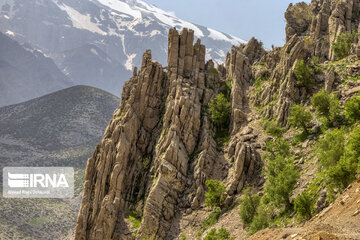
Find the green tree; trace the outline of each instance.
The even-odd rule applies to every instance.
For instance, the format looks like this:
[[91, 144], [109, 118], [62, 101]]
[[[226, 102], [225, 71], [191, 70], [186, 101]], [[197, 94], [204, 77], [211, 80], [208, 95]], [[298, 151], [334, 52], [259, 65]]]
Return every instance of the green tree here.
[[295, 76], [297, 80], [297, 84], [300, 86], [308, 88], [310, 85], [314, 84], [314, 81], [312, 77], [314, 73], [313, 72], [311, 68], [307, 66], [304, 60], [298, 60], [296, 63], [294, 71]]
[[333, 124], [338, 118], [340, 114], [340, 107], [338, 99], [334, 94], [331, 94], [323, 89], [317, 93], [313, 95], [312, 100], [312, 105], [316, 111], [319, 117], [322, 117], [326, 119], [328, 124]]
[[245, 226], [249, 226], [251, 223], [253, 219], [256, 214], [258, 206], [259, 206], [261, 197], [257, 194], [253, 194], [251, 190], [252, 189], [246, 189], [243, 196], [240, 200], [240, 212], [239, 210], [240, 217]]
[[344, 153], [345, 147], [345, 133], [343, 129], [334, 129], [330, 131], [328, 131], [324, 134], [322, 138], [320, 138], [316, 144], [316, 149], [315, 151], [321, 165], [323, 167], [326, 169], [332, 166], [335, 166], [338, 162]]
[[301, 217], [307, 220], [311, 218], [312, 218], [314, 210], [314, 198], [313, 198], [306, 192], [302, 192], [304, 193], [300, 194], [295, 198], [294, 203], [294, 208], [297, 214]]
[[360, 95], [356, 95], [358, 96], [354, 96], [349, 100], [345, 103], [345, 115], [349, 122], [353, 124], [360, 120]]
[[253, 220], [250, 225], [250, 233], [251, 235], [255, 233], [260, 230], [264, 229], [268, 227], [270, 223], [271, 217], [269, 213], [269, 209], [264, 205], [260, 205], [257, 212], [258, 213], [254, 216]]
[[268, 179], [268, 181], [265, 187], [265, 191], [271, 201], [279, 205], [285, 205], [286, 209], [291, 209], [291, 204], [290, 197], [299, 177], [299, 174], [294, 165], [294, 161], [292, 158], [286, 157], [279, 155], [275, 156], [275, 158], [269, 159], [267, 167], [265, 169]]
[[226, 240], [231, 238], [231, 236], [230, 234], [225, 228], [221, 227], [218, 231], [214, 228], [210, 230], [210, 232], [206, 235], [205, 240]]
[[209, 104], [210, 116], [211, 121], [218, 127], [222, 128], [226, 127], [229, 123], [230, 119], [230, 116], [231, 104], [228, 98], [226, 98], [224, 94], [220, 92], [215, 98], [211, 100]]
[[272, 120], [270, 121], [265, 121], [263, 125], [263, 127], [265, 131], [266, 134], [276, 137], [281, 137], [285, 131], [278, 123], [276, 120]]
[[312, 114], [303, 106], [299, 104], [300, 105], [295, 105], [291, 107], [290, 112], [290, 116], [288, 119], [290, 123], [291, 126], [295, 128], [302, 128], [304, 132], [308, 135], [309, 134], [308, 127], [308, 126], [312, 119]]
[[224, 203], [226, 195], [225, 194], [225, 187], [221, 181], [215, 180], [210, 179], [205, 182], [208, 189], [208, 190], [205, 195], [205, 205], [212, 208], [219, 207], [221, 208]]
[[276, 141], [270, 141], [266, 143], [266, 158], [273, 159], [277, 156], [281, 156], [286, 157], [290, 155], [290, 146], [288, 142], [283, 138], [278, 138], [274, 140]]
[[356, 37], [357, 33], [354, 31], [352, 32], [346, 32], [340, 33], [338, 37], [335, 39], [337, 40], [332, 43], [332, 49], [336, 58], [340, 60], [341, 59], [347, 57], [350, 53], [351, 47]]

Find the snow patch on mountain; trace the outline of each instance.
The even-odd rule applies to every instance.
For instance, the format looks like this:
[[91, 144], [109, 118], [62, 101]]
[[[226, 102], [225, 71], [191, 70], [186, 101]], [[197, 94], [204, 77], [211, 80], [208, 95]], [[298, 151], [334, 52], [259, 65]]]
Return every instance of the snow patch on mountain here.
[[128, 58], [125, 64], [126, 69], [130, 71], [133, 70], [133, 61], [137, 54], [130, 54], [132, 55], [128, 55]]
[[60, 8], [67, 13], [69, 17], [72, 22], [73, 26], [74, 27], [87, 30], [91, 32], [97, 33], [103, 35], [107, 35], [107, 33], [101, 30], [97, 24], [92, 22], [91, 20], [91, 16], [89, 14], [85, 15], [84, 15], [72, 8], [64, 4], [58, 4], [59, 8]]
[[142, 11], [131, 8], [131, 6], [124, 2], [117, 0], [96, 0], [99, 2], [103, 5], [108, 7], [114, 10], [119, 12], [124, 13], [131, 16], [136, 19], [137, 18], [141, 18], [142, 16], [141, 12]]

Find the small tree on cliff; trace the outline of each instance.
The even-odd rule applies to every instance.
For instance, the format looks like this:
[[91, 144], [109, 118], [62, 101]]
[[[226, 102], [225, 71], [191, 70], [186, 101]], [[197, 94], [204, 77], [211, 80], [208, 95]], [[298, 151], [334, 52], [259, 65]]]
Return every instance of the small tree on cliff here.
[[291, 126], [295, 128], [302, 128], [305, 134], [306, 132], [307, 136], [309, 133], [307, 128], [312, 119], [312, 116], [310, 112], [303, 106], [299, 104], [291, 107], [290, 112], [290, 116], [288, 119]]

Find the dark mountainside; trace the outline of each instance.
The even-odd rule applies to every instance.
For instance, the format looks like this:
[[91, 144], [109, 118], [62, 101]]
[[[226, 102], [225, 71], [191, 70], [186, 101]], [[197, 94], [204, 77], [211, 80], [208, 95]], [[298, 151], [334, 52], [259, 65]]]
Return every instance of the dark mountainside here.
[[[168, 38], [168, 66], [164, 67], [152, 59], [150, 49], [144, 53], [140, 70], [134, 69], [133, 76], [124, 85], [120, 107], [115, 112], [100, 143], [87, 163], [83, 196], [77, 222], [75, 239], [230, 239], [230, 235], [241, 240], [262, 229], [269, 228], [254, 235], [251, 239], [360, 239], [360, 189], [358, 184], [351, 185], [360, 169], [360, 96], [360, 48], [359, 44], [360, 0], [313, 0], [310, 5], [303, 3], [290, 5], [286, 13], [286, 44], [266, 52], [258, 40], [252, 38], [246, 45], [234, 46], [227, 55], [225, 65], [219, 65], [216, 70], [212, 61], [205, 62], [205, 46], [198, 41], [193, 45], [195, 31], [184, 29], [179, 33], [174, 29], [170, 30]], [[338, 222], [328, 214], [341, 213]], [[346, 188], [351, 189], [339, 199], [333, 202]], [[315, 215], [312, 224], [300, 225]], [[274, 228], [285, 227], [290, 230], [278, 231]]]
[[0, 107], [25, 101], [74, 85], [56, 66], [52, 59], [46, 57], [40, 52], [36, 50], [26, 49], [15, 41], [0, 32]]
[[[76, 215], [79, 209], [82, 186], [86, 161], [91, 155], [92, 150], [101, 138], [108, 122], [114, 111], [119, 105], [119, 98], [102, 90], [86, 86], [75, 86], [22, 103], [0, 108], [0, 168], [7, 166], [70, 166], [75, 168], [75, 197], [71, 199], [9, 199], [0, 197], [0, 239], [70, 239], [74, 230], [76, 221]], [[0, 177], [2, 183], [2, 171]]]

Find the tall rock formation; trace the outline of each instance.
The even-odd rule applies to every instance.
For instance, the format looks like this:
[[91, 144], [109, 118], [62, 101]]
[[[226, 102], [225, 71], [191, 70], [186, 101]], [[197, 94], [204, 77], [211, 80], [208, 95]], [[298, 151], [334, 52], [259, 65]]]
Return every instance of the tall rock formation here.
[[[186, 208], [197, 209], [204, 203], [205, 181], [211, 178], [214, 170], [213, 166], [224, 153], [218, 149], [214, 137], [214, 127], [210, 120], [207, 108], [209, 101], [217, 95], [226, 75], [225, 68], [219, 67], [221, 74], [215, 69], [212, 61], [205, 63], [205, 47], [199, 40], [193, 45], [195, 31], [184, 29], [179, 34], [175, 28], [169, 31], [168, 52], [168, 67], [164, 68], [158, 63], [152, 60], [150, 49], [144, 54], [140, 70], [134, 69], [133, 76], [124, 86], [120, 108], [116, 110], [101, 142], [88, 162], [86, 170], [83, 198], [78, 218], [75, 239], [172, 239], [171, 230], [175, 214]], [[251, 64], [262, 56], [265, 52], [260, 43], [253, 38], [248, 45], [234, 48], [228, 59], [226, 69], [230, 72], [229, 76], [233, 77], [232, 103], [234, 107], [232, 112], [233, 132], [239, 131], [242, 126], [237, 111], [244, 111], [247, 102], [245, 90], [250, 84]], [[225, 176], [235, 174], [236, 178], [229, 178], [229, 197], [235, 193], [241, 179], [243, 184], [247, 174], [253, 174], [255, 166], [259, 166], [260, 156], [255, 149], [236, 138], [236, 148], [231, 155], [236, 155], [236, 163], [225, 169]], [[125, 219], [130, 210], [136, 210], [142, 218], [141, 226], [136, 235], [128, 228]]]

